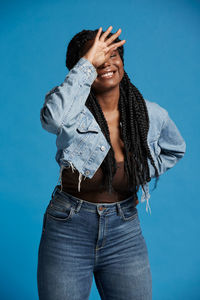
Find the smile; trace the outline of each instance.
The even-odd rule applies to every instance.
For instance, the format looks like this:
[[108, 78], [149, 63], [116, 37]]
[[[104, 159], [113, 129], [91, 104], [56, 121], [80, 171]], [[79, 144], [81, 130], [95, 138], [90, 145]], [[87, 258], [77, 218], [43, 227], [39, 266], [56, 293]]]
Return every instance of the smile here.
[[113, 77], [115, 72], [111, 71], [113, 72], [108, 72], [98, 76], [98, 77], [103, 78], [112, 78]]

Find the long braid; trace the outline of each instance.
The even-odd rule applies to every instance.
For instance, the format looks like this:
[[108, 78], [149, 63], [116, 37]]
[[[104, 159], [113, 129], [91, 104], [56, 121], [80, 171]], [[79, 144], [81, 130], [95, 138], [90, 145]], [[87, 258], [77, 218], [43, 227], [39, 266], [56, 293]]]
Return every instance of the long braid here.
[[[138, 192], [140, 185], [144, 188], [144, 184], [151, 180], [149, 172], [148, 159], [149, 159], [155, 170], [156, 182], [154, 188], [156, 188], [159, 177], [159, 174], [147, 143], [147, 137], [149, 129], [149, 119], [148, 112], [144, 98], [137, 88], [132, 84], [126, 72], [124, 70], [124, 75], [120, 83], [120, 94], [118, 106], [120, 114], [120, 122], [121, 126], [120, 131], [124, 144], [125, 155], [124, 160], [124, 169], [127, 175], [129, 186], [136, 194]], [[112, 180], [117, 169], [114, 151], [110, 139], [110, 135], [108, 125], [100, 105], [92, 89], [91, 89], [85, 104], [88, 109], [92, 112], [104, 135], [111, 147], [104, 160], [101, 165], [104, 176], [104, 183], [105, 187], [110, 193], [113, 191]], [[88, 40], [94, 39], [99, 29], [95, 30], [83, 30], [73, 37], [68, 46], [66, 56], [66, 65], [69, 70], [75, 65], [82, 56], [82, 51], [85, 44]], [[122, 46], [117, 48], [122, 61], [124, 65], [123, 53], [124, 55], [124, 48]], [[120, 41], [119, 37], [115, 41], [116, 42]], [[110, 33], [107, 38], [113, 35]]]
[[124, 102], [125, 97], [124, 96], [124, 92], [120, 84], [120, 93], [119, 104], [119, 108], [121, 119], [121, 126], [120, 130], [122, 137], [123, 142], [124, 141], [125, 156], [124, 163], [124, 168], [126, 172], [126, 174], [130, 174], [128, 176], [129, 186], [129, 188], [131, 184], [130, 183], [131, 169], [130, 165], [131, 165], [129, 152], [131, 149], [130, 150], [131, 139], [131, 135], [129, 134], [129, 130], [127, 130], [127, 125], [128, 125], [126, 121], [127, 119], [127, 112], [126, 108], [129, 107], [125, 104], [124, 106], [125, 100]]
[[[138, 154], [139, 156], [138, 146], [140, 145], [140, 141], [138, 140], [139, 136], [137, 122], [133, 107], [133, 101], [127, 101], [129, 102], [127, 106], [129, 108], [126, 119], [130, 120], [130, 122], [123, 122], [123, 126], [125, 125], [124, 124], [128, 123], [129, 128], [127, 128], [125, 132], [127, 131], [131, 133], [128, 135], [132, 138], [130, 138], [129, 147], [128, 145], [129, 150], [132, 154], [130, 157], [129, 167], [130, 165], [131, 171], [130, 175], [131, 177], [132, 185], [136, 187], [136, 193], [139, 189], [140, 183], [139, 174], [140, 176], [139, 170], [139, 166], [137, 160]], [[127, 135], [124, 135], [123, 140], [126, 141], [127, 139]], [[124, 100], [122, 106], [122, 108], [125, 102]], [[125, 94], [125, 98], [126, 96], [125, 92], [123, 92], [122, 93]], [[122, 92], [123, 90], [123, 88], [122, 87]], [[123, 86], [123, 82], [122, 85]]]
[[[104, 183], [110, 193], [113, 191], [112, 184], [112, 179], [115, 173], [117, 168], [115, 159], [114, 158], [114, 151], [111, 145], [110, 136], [108, 125], [105, 118], [101, 108], [92, 91], [91, 92], [86, 102], [86, 105], [90, 110], [93, 114], [96, 120], [100, 126], [105, 136], [111, 147], [111, 148], [103, 163], [102, 164], [102, 168], [103, 172], [107, 174], [109, 176], [104, 177]], [[113, 173], [113, 169], [114, 167], [114, 171]]]
[[[140, 140], [140, 147], [138, 147], [139, 154], [140, 160], [142, 162], [141, 166], [142, 168], [141, 172], [144, 173], [139, 175], [146, 181], [150, 181], [148, 164], [147, 159], [148, 157], [150, 160], [152, 165], [154, 166], [155, 170], [156, 180], [155, 187], [156, 187], [159, 176], [158, 171], [156, 167], [148, 146], [147, 141], [147, 137], [149, 129], [149, 118], [147, 109], [146, 104], [141, 93], [139, 91], [130, 81], [130, 80], [126, 72], [124, 72], [124, 76], [122, 80], [122, 84], [127, 91], [127, 95], [129, 100], [130, 111], [131, 115], [134, 111], [135, 115], [134, 122], [135, 120], [135, 126], [138, 126], [139, 132], [139, 134], [137, 134], [137, 140], [132, 142], [134, 142], [137, 147]], [[132, 124], [132, 118], [129, 123]], [[136, 156], [138, 159], [138, 154], [137, 156]]]

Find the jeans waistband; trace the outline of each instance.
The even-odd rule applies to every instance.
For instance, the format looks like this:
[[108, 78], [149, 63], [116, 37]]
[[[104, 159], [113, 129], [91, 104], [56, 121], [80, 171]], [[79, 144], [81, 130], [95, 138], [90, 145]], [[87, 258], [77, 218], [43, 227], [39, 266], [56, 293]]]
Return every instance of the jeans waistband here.
[[127, 207], [132, 205], [135, 206], [136, 197], [134, 194], [124, 200], [119, 201], [110, 203], [99, 202], [97, 203], [90, 202], [83, 199], [78, 198], [66, 192], [60, 190], [58, 186], [58, 184], [54, 189], [53, 194], [52, 192], [52, 197], [53, 199], [54, 195], [59, 195], [63, 198], [72, 202], [73, 202], [74, 206], [81, 206], [84, 210], [84, 208], [96, 212], [97, 208], [101, 206], [101, 207], [106, 208], [106, 211], [112, 212], [116, 210], [117, 208], [118, 210], [122, 207]]

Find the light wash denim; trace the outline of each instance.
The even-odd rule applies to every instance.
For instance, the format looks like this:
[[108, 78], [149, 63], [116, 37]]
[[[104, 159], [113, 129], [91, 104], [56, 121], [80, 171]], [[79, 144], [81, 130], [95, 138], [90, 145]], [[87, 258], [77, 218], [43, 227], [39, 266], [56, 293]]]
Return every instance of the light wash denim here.
[[[91, 86], [97, 76], [96, 68], [86, 59], [83, 56], [72, 69], [68, 73], [63, 83], [56, 87], [46, 94], [45, 101], [40, 113], [41, 123], [44, 129], [57, 135], [56, 143], [57, 147], [56, 160], [60, 167], [60, 173], [59, 180], [61, 180], [61, 174], [64, 167], [71, 166], [72, 170], [76, 169], [79, 173], [79, 179], [77, 185], [78, 192], [80, 191], [83, 175], [91, 179], [105, 158], [110, 148], [109, 144], [90, 110], [86, 107], [85, 103], [89, 95]], [[150, 124], [147, 140], [151, 153], [160, 175], [175, 165], [184, 155], [186, 148], [186, 144], [178, 129], [166, 110], [158, 104], [145, 99], [149, 116]], [[147, 201], [146, 211], [149, 206], [148, 201], [150, 197], [148, 182], [142, 190], [142, 195], [141, 202]], [[155, 177], [155, 171], [148, 158], [148, 163], [150, 170], [150, 178]]]
[[37, 279], [39, 300], [85, 300], [89, 299], [93, 277], [102, 300], [152, 300], [152, 277], [151, 273], [147, 247], [142, 233], [137, 209], [134, 204], [134, 200], [132, 196], [122, 201], [113, 203], [93, 203], [75, 197], [61, 190], [56, 185], [51, 198], [44, 214], [42, 232], [38, 253]]

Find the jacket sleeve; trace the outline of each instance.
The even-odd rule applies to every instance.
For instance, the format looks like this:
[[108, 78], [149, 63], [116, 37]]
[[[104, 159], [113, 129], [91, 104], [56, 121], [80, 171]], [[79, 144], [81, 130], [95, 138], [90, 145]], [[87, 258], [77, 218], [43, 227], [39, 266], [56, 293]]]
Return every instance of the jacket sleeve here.
[[171, 168], [184, 156], [186, 149], [186, 144], [177, 127], [170, 117], [168, 113], [165, 109], [165, 116], [161, 130], [160, 135], [158, 139], [157, 146], [157, 164], [158, 170], [160, 175], [167, 171], [167, 170]]
[[83, 57], [81, 57], [75, 66], [70, 70], [62, 84], [54, 88], [46, 94], [45, 99], [44, 105], [40, 111], [40, 117], [41, 123], [43, 128], [49, 132], [56, 134], [58, 134], [59, 130], [62, 126], [65, 120], [65, 125], [69, 124], [82, 110], [89, 95], [91, 86], [97, 76], [96, 68], [86, 59]]

